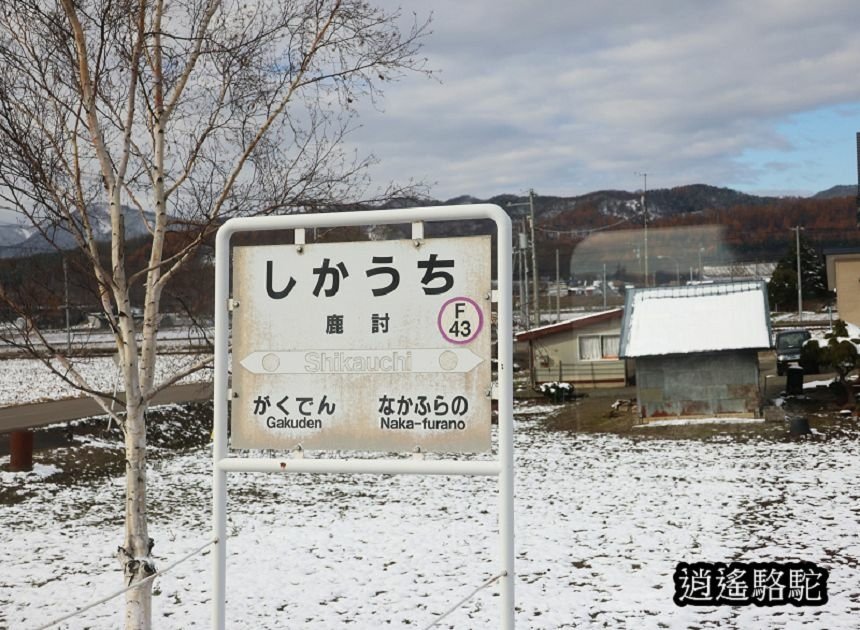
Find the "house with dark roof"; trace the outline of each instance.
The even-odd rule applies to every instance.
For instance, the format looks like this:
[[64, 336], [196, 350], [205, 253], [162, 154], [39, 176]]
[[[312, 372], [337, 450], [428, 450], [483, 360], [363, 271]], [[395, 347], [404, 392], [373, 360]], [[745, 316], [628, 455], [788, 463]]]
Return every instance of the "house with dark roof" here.
[[758, 352], [771, 347], [771, 330], [766, 285], [762, 280], [741, 282], [695, 285], [680, 287], [635, 289], [627, 294], [621, 332], [619, 356], [636, 361], [636, 383], [639, 411], [642, 418], [735, 416], [754, 417], [760, 414], [761, 403]]
[[588, 388], [624, 386], [628, 380], [628, 367], [625, 361], [619, 358], [619, 345], [623, 308], [609, 310], [587, 314], [553, 324], [539, 327], [520, 333], [516, 336], [517, 341], [528, 342], [532, 381], [533, 385], [554, 381], [570, 383], [576, 387]]

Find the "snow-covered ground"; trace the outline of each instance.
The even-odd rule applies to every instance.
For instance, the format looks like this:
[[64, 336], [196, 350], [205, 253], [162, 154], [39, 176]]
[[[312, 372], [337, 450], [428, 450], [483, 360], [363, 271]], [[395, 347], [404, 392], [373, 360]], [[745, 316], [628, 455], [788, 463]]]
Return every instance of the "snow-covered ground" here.
[[[34, 359], [5, 359], [0, 362], [0, 406], [8, 406], [42, 401], [76, 397], [81, 395], [80, 391], [75, 389], [58, 375], [48, 370], [42, 362]], [[86, 380], [93, 389], [110, 392], [117, 386], [122, 390], [122, 383], [118, 368], [111, 357], [90, 357], [73, 359], [74, 367]], [[206, 355], [180, 354], [163, 354], [158, 356], [156, 372], [156, 383], [161, 382], [200, 361]], [[212, 369], [203, 369], [189, 376], [181, 382], [203, 382], [212, 380]]]
[[717, 418], [688, 418], [661, 420], [650, 421], [646, 424], [636, 426], [637, 429], [647, 429], [656, 427], [675, 426], [689, 425], [732, 424], [757, 424], [765, 422], [765, 419], [750, 418], [721, 417]]
[[802, 327], [809, 322], [816, 322], [829, 321], [831, 317], [834, 322], [839, 318], [837, 311], [834, 309], [830, 315], [826, 312], [802, 311], [802, 320], [799, 316], [797, 311], [771, 312], [771, 322], [786, 324], [795, 324]]
[[[72, 353], [84, 349], [90, 352], [97, 350], [106, 351], [116, 351], [116, 342], [111, 332], [102, 328], [93, 328], [86, 324], [72, 327], [69, 334], [64, 330], [53, 330], [43, 331], [46, 341], [56, 348], [65, 349], [67, 342], [71, 343]], [[163, 350], [201, 349], [209, 345], [214, 337], [214, 329], [185, 326], [164, 327], [158, 331], [159, 347]], [[0, 336], [7, 336], [21, 344], [23, 340], [13, 324], [0, 322]], [[0, 354], [5, 356], [18, 351], [13, 345], [0, 340]], [[38, 343], [34, 337], [31, 341], [38, 347]]]
[[[604, 434], [550, 433], [540, 423], [551, 408], [517, 416], [516, 570], [518, 629], [600, 628], [857, 628], [860, 608], [860, 432], [853, 422], [842, 431], [797, 441], [721, 436], [699, 441], [655, 439], [651, 433], [626, 437]], [[391, 476], [293, 476], [231, 475], [228, 556], [228, 628], [421, 628], [496, 571], [496, 481], [482, 478]], [[28, 478], [23, 502], [0, 507], [0, 627], [29, 629], [116, 590], [121, 583], [113, 553], [122, 540], [123, 481], [61, 483], [43, 467]], [[678, 561], [811, 561], [830, 570], [829, 603], [822, 607], [675, 607], [672, 575]], [[153, 461], [149, 475], [155, 553], [163, 567], [205, 542], [210, 532], [210, 449], [201, 447]], [[210, 557], [196, 556], [156, 581], [155, 622], [157, 628], [204, 628], [209, 624]], [[439, 626], [461, 629], [498, 627], [498, 590], [491, 585]], [[85, 613], [62, 628], [121, 628], [121, 598]], [[51, 453], [43, 453], [39, 463], [52, 466]], [[0, 484], [15, 482], [9, 473], [1, 473]]]

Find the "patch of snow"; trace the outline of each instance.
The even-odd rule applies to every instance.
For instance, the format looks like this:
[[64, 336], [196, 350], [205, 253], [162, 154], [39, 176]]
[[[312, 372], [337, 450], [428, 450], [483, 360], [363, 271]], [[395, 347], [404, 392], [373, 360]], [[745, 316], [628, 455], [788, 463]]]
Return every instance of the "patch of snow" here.
[[[792, 312], [782, 312], [772, 313], [771, 318], [772, 322], [785, 323], [793, 323], [799, 325], [799, 326], [806, 322], [813, 321], [819, 317], [819, 313], [812, 311], [802, 311], [802, 319], [799, 319], [797, 310]], [[839, 318], [835, 310], [833, 316], [834, 321]]]
[[573, 392], [573, 387], [570, 383], [564, 382], [557, 382], [553, 381], [540, 384], [538, 388], [544, 395], [552, 396], [553, 395], [560, 391], [565, 392]]
[[828, 379], [826, 380], [821, 380], [804, 382], [803, 389], [811, 389], [824, 388], [828, 387], [836, 381], [836, 379]]
[[[56, 374], [49, 371], [42, 362], [34, 359], [7, 359], [2, 361], [0, 372], [0, 406], [10, 406], [48, 400], [56, 400], [81, 396], [80, 392]], [[122, 387], [119, 372], [111, 357], [90, 357], [74, 359], [73, 365], [95, 390], [112, 392], [116, 386], [122, 392]], [[205, 355], [173, 354], [163, 354], [158, 357], [156, 369], [156, 382], [160, 382], [199, 361]], [[180, 382], [209, 382], [212, 378], [212, 369], [204, 369], [193, 374]]]
[[[6, 485], [10, 485], [14, 482], [24, 479], [43, 479], [59, 473], [63, 470], [53, 465], [38, 463], [34, 463], [32, 471], [15, 472], [0, 470], [0, 483]], [[5, 456], [0, 463], [4, 466], [8, 464], [9, 458]]]
[[615, 308], [606, 310], [591, 312], [561, 321], [557, 321], [544, 325], [525, 330], [521, 334], [533, 334], [548, 331], [552, 331], [557, 328], [562, 329], [566, 326], [574, 324], [578, 322], [585, 321], [592, 319], [599, 319], [612, 314], [618, 314], [623, 312], [623, 308]]
[[[183, 327], [161, 328], [158, 334], [160, 348], [168, 353], [171, 349], [181, 351], [190, 347], [199, 347], [214, 338], [214, 330], [210, 328]], [[71, 328], [70, 340], [73, 348], [82, 348], [116, 351], [115, 339], [110, 331], [100, 328], [103, 324], [97, 317], [93, 316], [87, 322]], [[65, 329], [43, 331], [46, 340], [52, 345], [64, 348], [67, 340], [67, 333]], [[0, 326], [13, 333], [12, 337], [18, 337], [20, 342], [20, 326], [16, 327], [8, 323]], [[14, 350], [11, 346], [4, 344], [0, 344], [0, 350]]]

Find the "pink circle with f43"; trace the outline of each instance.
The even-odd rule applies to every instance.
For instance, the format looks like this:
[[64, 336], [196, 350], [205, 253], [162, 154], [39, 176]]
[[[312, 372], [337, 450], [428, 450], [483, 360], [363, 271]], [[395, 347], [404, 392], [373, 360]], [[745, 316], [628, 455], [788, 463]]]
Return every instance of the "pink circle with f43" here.
[[[439, 312], [437, 319], [437, 325], [440, 332], [444, 339], [451, 343], [461, 345], [469, 343], [479, 334], [483, 327], [484, 321], [484, 317], [481, 309], [477, 302], [470, 298], [466, 297], [459, 297], [450, 299], [443, 304]], [[442, 322], [444, 314], [448, 306], [456, 302], [463, 302], [471, 304], [478, 316], [478, 322], [475, 329], [469, 337], [464, 339], [458, 339], [449, 337]]]

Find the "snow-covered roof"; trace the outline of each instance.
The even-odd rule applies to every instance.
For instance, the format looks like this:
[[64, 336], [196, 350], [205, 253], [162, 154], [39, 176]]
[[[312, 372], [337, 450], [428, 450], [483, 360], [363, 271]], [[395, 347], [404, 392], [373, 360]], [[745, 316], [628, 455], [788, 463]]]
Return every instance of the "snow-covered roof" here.
[[623, 312], [623, 308], [617, 308], [609, 310], [586, 314], [560, 322], [533, 328], [517, 334], [515, 338], [519, 341], [525, 341], [557, 333], [588, 326], [595, 323], [602, 322], [616, 318], [621, 319]]
[[628, 293], [622, 332], [620, 352], [621, 357], [634, 357], [745, 349], [762, 349], [770, 347], [770, 322], [765, 282], [750, 281], [666, 288], [638, 289]]

